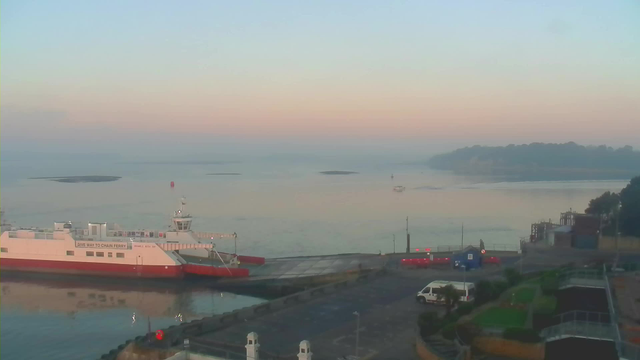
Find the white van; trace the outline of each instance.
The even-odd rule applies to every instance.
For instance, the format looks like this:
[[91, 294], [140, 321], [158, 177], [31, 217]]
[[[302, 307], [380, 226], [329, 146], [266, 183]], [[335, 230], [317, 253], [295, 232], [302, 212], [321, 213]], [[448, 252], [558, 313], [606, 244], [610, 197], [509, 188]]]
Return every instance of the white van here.
[[433, 281], [420, 291], [417, 293], [416, 300], [421, 303], [444, 303], [444, 298], [438, 299], [438, 295], [442, 293], [442, 288], [448, 285], [452, 285], [457, 291], [460, 296], [460, 302], [472, 302], [475, 297], [475, 284], [470, 282], [440, 281]]

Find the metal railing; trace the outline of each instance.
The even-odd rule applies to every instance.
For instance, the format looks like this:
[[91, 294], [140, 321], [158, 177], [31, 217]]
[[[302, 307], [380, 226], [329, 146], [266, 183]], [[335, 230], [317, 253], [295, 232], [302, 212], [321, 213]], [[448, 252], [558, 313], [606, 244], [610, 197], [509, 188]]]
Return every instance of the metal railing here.
[[622, 340], [618, 325], [618, 318], [617, 316], [618, 312], [616, 308], [616, 303], [614, 300], [613, 293], [611, 289], [611, 284], [610, 284], [608, 275], [606, 273], [606, 265], [603, 265], [605, 288], [611, 321], [614, 326], [615, 330], [615, 334], [616, 348], [619, 355], [621, 357], [622, 349]]
[[602, 270], [598, 269], [576, 269], [562, 272], [558, 277], [560, 289], [573, 286], [604, 288], [606, 285], [605, 276]]
[[[517, 252], [520, 248], [520, 244], [485, 244], [485, 251], [510, 251]], [[430, 249], [436, 252], [451, 252], [460, 251], [463, 249], [461, 245], [438, 245], [434, 247], [425, 247], [425, 249]], [[477, 247], [479, 246], [476, 244], [469, 244]]]
[[[189, 348], [190, 346], [189, 352], [203, 355], [208, 356], [214, 356], [220, 358], [231, 360], [246, 360], [248, 355], [237, 352], [224, 349], [208, 344], [202, 342], [195, 339], [189, 339], [190, 341]], [[267, 359], [270, 357], [266, 357]]]
[[595, 339], [616, 341], [616, 335], [615, 324], [607, 323], [602, 323], [587, 321], [573, 320], [543, 329], [541, 333], [542, 337], [549, 341], [570, 337], [579, 337]]
[[570, 311], [560, 314], [556, 315], [553, 319], [559, 324], [570, 322], [580, 321], [584, 322], [601, 323], [605, 323], [609, 324], [612, 323], [612, 316], [608, 313], [599, 312], [577, 311]]
[[620, 359], [635, 360], [640, 360], [640, 346], [636, 344], [625, 342], [618, 342], [618, 355]]

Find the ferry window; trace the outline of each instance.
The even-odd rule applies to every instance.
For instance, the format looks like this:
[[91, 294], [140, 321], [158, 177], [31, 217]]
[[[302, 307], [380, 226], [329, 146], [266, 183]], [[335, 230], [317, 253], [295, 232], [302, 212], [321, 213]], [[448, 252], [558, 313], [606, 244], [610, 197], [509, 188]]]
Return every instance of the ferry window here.
[[68, 292], [67, 295], [69, 297], [76, 297], [76, 293], [74, 292]]
[[8, 248], [4, 247], [2, 247], [1, 249], [0, 247], [0, 251], [4, 253], [7, 253], [8, 252]]
[[96, 252], [96, 256], [99, 257], [104, 257], [104, 252]]
[[74, 251], [66, 251], [66, 255], [70, 256], [74, 256]]
[[108, 257], [112, 257], [112, 252], [108, 252]]
[[116, 257], [119, 258], [123, 258], [125, 257], [124, 254], [125, 253], [116, 253]]
[[87, 251], [86, 254], [86, 256], [94, 256], [94, 252], [92, 251]]
[[97, 226], [92, 226], [92, 235], [97, 235]]

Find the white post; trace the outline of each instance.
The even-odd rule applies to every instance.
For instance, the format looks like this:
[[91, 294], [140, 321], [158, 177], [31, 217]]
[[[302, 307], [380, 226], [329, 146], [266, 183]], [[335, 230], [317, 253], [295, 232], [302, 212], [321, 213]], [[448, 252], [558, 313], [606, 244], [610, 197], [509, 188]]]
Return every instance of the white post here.
[[313, 354], [310, 347], [310, 342], [306, 340], [304, 340], [300, 342], [298, 357], [298, 360], [312, 360], [312, 356]]
[[259, 348], [260, 346], [258, 342], [258, 334], [254, 332], [252, 332], [247, 335], [247, 345], [245, 345], [246, 350], [247, 360], [259, 360]]
[[185, 359], [188, 360], [190, 359], [189, 352], [190, 348], [190, 344], [189, 339], [184, 339], [184, 343]]

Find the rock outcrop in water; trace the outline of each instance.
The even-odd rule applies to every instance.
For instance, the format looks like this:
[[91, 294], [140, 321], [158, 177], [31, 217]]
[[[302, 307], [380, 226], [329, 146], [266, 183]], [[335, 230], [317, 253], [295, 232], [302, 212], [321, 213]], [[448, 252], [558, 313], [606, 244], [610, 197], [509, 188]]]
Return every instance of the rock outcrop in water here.
[[110, 182], [119, 180], [122, 177], [118, 176], [98, 176], [92, 175], [94, 176], [76, 176], [54, 177], [33, 177], [29, 179], [38, 179], [54, 181], [64, 183], [76, 183], [99, 182]]
[[331, 171], [321, 171], [320, 174], [329, 175], [345, 175], [358, 174], [357, 172], [349, 171], [341, 171], [333, 170]]

